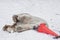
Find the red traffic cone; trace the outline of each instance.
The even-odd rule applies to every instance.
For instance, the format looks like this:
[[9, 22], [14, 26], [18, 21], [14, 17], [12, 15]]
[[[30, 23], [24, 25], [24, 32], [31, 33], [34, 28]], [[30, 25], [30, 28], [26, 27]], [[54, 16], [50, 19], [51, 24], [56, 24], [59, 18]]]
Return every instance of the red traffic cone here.
[[41, 23], [43, 24], [40, 24], [38, 28], [38, 32], [40, 32], [52, 35], [53, 36], [58, 36], [58, 34], [57, 34], [48, 28], [45, 23]]

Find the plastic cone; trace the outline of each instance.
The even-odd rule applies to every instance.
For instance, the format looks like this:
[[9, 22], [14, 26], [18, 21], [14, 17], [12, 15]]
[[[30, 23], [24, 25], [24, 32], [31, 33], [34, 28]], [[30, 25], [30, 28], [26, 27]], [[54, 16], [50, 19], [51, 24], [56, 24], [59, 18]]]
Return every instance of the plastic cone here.
[[57, 34], [48, 28], [45, 23], [41, 23], [43, 24], [40, 24], [38, 28], [38, 32], [40, 32], [52, 35], [53, 36], [58, 36], [58, 34]]

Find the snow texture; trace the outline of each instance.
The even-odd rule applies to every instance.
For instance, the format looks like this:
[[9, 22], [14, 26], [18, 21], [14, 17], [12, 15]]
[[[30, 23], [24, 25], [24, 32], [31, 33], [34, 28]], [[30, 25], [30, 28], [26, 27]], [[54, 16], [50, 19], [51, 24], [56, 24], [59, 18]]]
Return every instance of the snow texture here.
[[0, 0], [0, 40], [60, 40], [60, 39], [53, 39], [53, 37], [49, 35], [41, 33], [39, 33], [33, 30], [26, 31], [21, 33], [8, 33], [3, 31], [2, 29], [5, 24], [13, 24], [12, 16], [16, 14], [23, 13], [28, 13], [34, 16], [36, 16], [41, 18], [47, 21], [48, 24], [50, 29], [54, 31], [58, 34], [60, 34], [60, 0]]

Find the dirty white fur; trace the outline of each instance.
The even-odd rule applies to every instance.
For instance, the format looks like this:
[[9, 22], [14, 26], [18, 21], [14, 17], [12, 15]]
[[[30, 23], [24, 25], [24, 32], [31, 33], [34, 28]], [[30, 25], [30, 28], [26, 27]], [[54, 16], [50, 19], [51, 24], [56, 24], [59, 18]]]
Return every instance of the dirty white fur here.
[[15, 31], [11, 28], [7, 28], [7, 30], [9, 33], [13, 33]]
[[[48, 25], [46, 21], [45, 20], [38, 17], [36, 17], [26, 13], [21, 13], [23, 14], [19, 14], [15, 15], [17, 16], [13, 15], [13, 20], [15, 24], [16, 22], [16, 25], [12, 28], [13, 27], [9, 27], [8, 26], [7, 31], [12, 32], [12, 30], [16, 32], [20, 32], [28, 30], [31, 30], [35, 27], [39, 27], [37, 26], [41, 24], [42, 23], [46, 23], [44, 24]], [[18, 19], [18, 23], [17, 21]], [[14, 24], [13, 23], [13, 25], [14, 25]]]
[[[44, 19], [37, 17], [31, 15], [26, 13], [22, 13], [24, 14], [18, 14], [17, 17], [18, 15], [17, 20], [22, 21], [22, 19], [23, 19], [23, 23], [35, 24], [39, 23], [37, 24], [42, 23], [47, 23]], [[23, 18], [24, 16], [25, 18], [24, 20]]]
[[[44, 24], [48, 25], [46, 21], [42, 19], [31, 15], [26, 13], [22, 13], [24, 14], [18, 14], [17, 17], [18, 15], [17, 20], [19, 20], [19, 23], [18, 21], [16, 27], [15, 25], [16, 29], [17, 32], [18, 30], [18, 29], [17, 28], [21, 27], [22, 29], [19, 30], [19, 31], [23, 31], [31, 29], [33, 29], [34, 25], [35, 27], [39, 27], [37, 26], [41, 24], [42, 23], [46, 23]], [[25, 17], [24, 19], [22, 18]]]

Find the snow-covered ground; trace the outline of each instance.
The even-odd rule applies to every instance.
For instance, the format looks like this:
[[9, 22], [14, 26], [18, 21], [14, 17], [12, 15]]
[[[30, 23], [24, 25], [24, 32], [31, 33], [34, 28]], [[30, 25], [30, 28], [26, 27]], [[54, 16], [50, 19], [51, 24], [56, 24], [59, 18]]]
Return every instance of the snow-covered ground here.
[[3, 31], [2, 28], [5, 24], [12, 24], [13, 23], [12, 18], [13, 15], [15, 14], [24, 13], [28, 13], [35, 16], [40, 17], [47, 21], [49, 25], [49, 28], [54, 31], [58, 34], [60, 34], [60, 0], [0, 0], [0, 40], [60, 40], [58, 39], [53, 39], [53, 37], [52, 36], [41, 33], [39, 33], [33, 30], [26, 31], [21, 33], [11, 33], [11, 34]]

